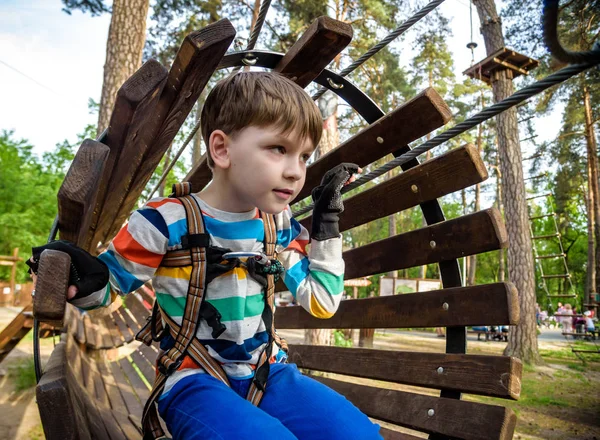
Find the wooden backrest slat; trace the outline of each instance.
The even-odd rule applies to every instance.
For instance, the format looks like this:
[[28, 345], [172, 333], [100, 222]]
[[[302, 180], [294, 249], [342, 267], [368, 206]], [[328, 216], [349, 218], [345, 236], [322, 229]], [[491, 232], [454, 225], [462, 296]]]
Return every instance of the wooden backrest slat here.
[[329, 319], [315, 318], [299, 306], [278, 307], [275, 317], [276, 327], [281, 329], [324, 328], [406, 328], [487, 325], [493, 324], [502, 325], [515, 325], [519, 318], [519, 308], [516, 289], [511, 283], [497, 283], [486, 285], [452, 288], [434, 291], [342, 301], [337, 312]]
[[[340, 216], [340, 231], [344, 231], [369, 222], [404, 210], [455, 192], [486, 180], [488, 175], [482, 159], [473, 145], [468, 144], [436, 157], [356, 195], [344, 200], [344, 211]], [[312, 220], [312, 214], [299, 222], [310, 231]]]
[[118, 362], [122, 370], [131, 384], [134, 390], [140, 401], [140, 402], [145, 403], [148, 398], [150, 394], [147, 386], [141, 379], [138, 373], [132, 366], [128, 358], [124, 357], [118, 360]]
[[99, 142], [87, 139], [82, 143], [77, 152], [58, 192], [58, 213], [60, 237], [82, 246], [91, 222], [99, 188], [99, 182], [104, 171], [106, 161], [109, 154], [109, 147]]
[[[296, 198], [296, 202], [310, 195], [312, 189], [319, 184], [323, 175], [330, 169], [342, 162], [352, 162], [361, 166], [365, 166], [393, 152], [444, 125], [451, 119], [452, 115], [450, 110], [441, 97], [434, 89], [428, 88], [404, 104], [361, 131], [322, 157], [308, 168], [304, 188]], [[382, 139], [382, 143], [377, 140]]]
[[343, 257], [346, 264], [344, 278], [350, 279], [454, 259], [467, 256], [500, 249], [508, 247], [508, 239], [506, 230], [499, 211], [495, 208], [491, 208], [409, 232], [368, 244], [359, 248], [350, 250], [343, 253]]
[[380, 433], [384, 440], [422, 440], [424, 437], [418, 437], [398, 431], [394, 431], [383, 427], [380, 429]]
[[131, 357], [133, 361], [142, 373], [145, 378], [149, 383], [153, 384], [156, 376], [153, 364], [145, 357], [141, 353], [139, 350], [136, 350], [131, 353]]
[[128, 216], [155, 169], [174, 139], [220, 61], [233, 40], [236, 32], [229, 20], [223, 19], [185, 37], [171, 68], [167, 80], [155, 109], [152, 120], [147, 121], [141, 133], [148, 145], [143, 157], [134, 168], [138, 168], [126, 189], [118, 194], [122, 200], [117, 211], [113, 211], [113, 224], [101, 241], [106, 242], [117, 233]]
[[348, 24], [326, 16], [321, 16], [312, 22], [310, 26], [288, 51], [273, 70], [286, 76], [302, 87], [307, 87], [350, 42], [353, 35], [352, 27]]
[[112, 314], [108, 316], [105, 316], [103, 320], [112, 341], [112, 347], [121, 347], [124, 343], [124, 339], [119, 330], [118, 326], [113, 318]]
[[84, 315], [82, 320], [84, 325], [84, 330], [85, 334], [86, 344], [91, 347], [101, 347], [101, 341], [100, 336], [97, 331], [94, 323], [88, 315]]
[[126, 323], [132, 333], [134, 337], [141, 328], [142, 324], [138, 322], [137, 321], [132, 315], [130, 309], [127, 309], [121, 308], [120, 311], [122, 317]]
[[112, 317], [117, 327], [121, 337], [123, 339], [124, 343], [128, 343], [132, 341], [134, 336], [131, 330], [125, 321], [121, 313], [123, 310], [121, 306], [112, 313]]
[[433, 434], [439, 434], [459, 439], [502, 440], [512, 438], [516, 422], [516, 417], [513, 411], [507, 408], [458, 400], [353, 384], [323, 377], [314, 378], [344, 395], [368, 416], [384, 421]]
[[106, 391], [110, 400], [111, 408], [117, 411], [127, 413], [127, 407], [116, 383], [115, 379], [104, 362], [98, 362], [97, 365], [102, 377]]
[[46, 438], [58, 438], [67, 440], [86, 439], [91, 438], [84, 413], [77, 405], [78, 401], [73, 401], [71, 396], [74, 392], [69, 386], [67, 379], [67, 372], [69, 365], [66, 354], [66, 343], [63, 341], [58, 343], [52, 352], [42, 377], [36, 388], [36, 397]]
[[113, 410], [109, 412], [111, 417], [115, 420], [119, 427], [123, 432], [125, 434], [123, 438], [129, 440], [137, 440], [141, 438], [141, 432], [129, 418], [127, 414]]
[[520, 396], [522, 364], [518, 359], [505, 356], [493, 356], [395, 351], [358, 348], [347, 348], [327, 346], [291, 345], [289, 361], [303, 368], [404, 384], [439, 389], [449, 389], [463, 392], [498, 397], [516, 399]]
[[128, 381], [124, 373], [117, 362], [110, 362], [106, 364], [114, 381], [114, 382], [118, 388], [129, 413], [140, 414], [143, 412], [143, 402], [141, 404]]
[[[137, 158], [144, 152], [146, 147], [143, 138], [139, 132], [148, 119], [154, 117], [154, 110], [166, 81], [168, 70], [155, 60], [151, 59], [142, 65], [119, 89], [104, 142], [110, 149], [105, 169], [99, 184], [99, 191], [94, 213], [86, 239], [83, 247], [91, 252], [95, 252], [95, 247], [103, 234], [112, 223], [114, 210], [118, 209], [117, 203], [119, 194], [124, 191], [123, 186], [127, 181], [126, 176], [135, 171], [132, 166], [131, 158]], [[110, 186], [114, 194], [109, 191]]]
[[137, 297], [135, 293], [131, 293], [125, 296], [125, 303], [131, 313], [137, 322], [138, 330], [146, 322], [146, 318], [150, 315], [151, 311], [146, 308], [143, 304], [141, 300]]

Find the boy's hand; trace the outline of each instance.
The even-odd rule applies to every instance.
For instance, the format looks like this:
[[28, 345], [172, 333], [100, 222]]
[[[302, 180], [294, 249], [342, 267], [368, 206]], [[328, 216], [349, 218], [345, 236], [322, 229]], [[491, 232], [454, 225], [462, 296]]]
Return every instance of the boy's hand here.
[[85, 297], [103, 288], [108, 284], [109, 278], [109, 272], [106, 264], [99, 259], [94, 257], [84, 250], [65, 240], [58, 240], [42, 246], [32, 248], [32, 257], [25, 263], [30, 267], [30, 271], [35, 284], [38, 267], [40, 255], [44, 250], [49, 249], [61, 251], [67, 253], [71, 258], [71, 268], [69, 278], [69, 282], [68, 299], [76, 299]]
[[355, 180], [353, 174], [362, 172], [362, 170], [358, 165], [351, 163], [341, 163], [326, 173], [323, 177], [320, 185], [312, 190], [312, 196], [314, 203], [311, 237], [320, 241], [339, 236], [339, 215], [344, 209], [341, 197], [341, 188]]

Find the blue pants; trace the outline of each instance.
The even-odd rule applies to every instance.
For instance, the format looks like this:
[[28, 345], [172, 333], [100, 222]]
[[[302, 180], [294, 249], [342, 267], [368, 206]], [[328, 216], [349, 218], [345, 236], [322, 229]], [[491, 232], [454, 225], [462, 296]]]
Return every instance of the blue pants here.
[[272, 364], [265, 394], [259, 407], [255, 407], [245, 399], [251, 380], [231, 380], [232, 389], [208, 374], [195, 374], [182, 379], [163, 397], [159, 400], [158, 409], [174, 440], [248, 440], [273, 438], [279, 440], [335, 440], [339, 439], [370, 440], [381, 440], [379, 425], [373, 423], [350, 402], [346, 398], [322, 384], [300, 373], [294, 364]]

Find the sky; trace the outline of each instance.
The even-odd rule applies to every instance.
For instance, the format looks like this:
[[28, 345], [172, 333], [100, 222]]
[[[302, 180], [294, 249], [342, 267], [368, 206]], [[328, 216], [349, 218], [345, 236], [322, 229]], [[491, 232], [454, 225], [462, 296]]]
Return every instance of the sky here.
[[[87, 124], [96, 124], [97, 117], [88, 113], [88, 98], [98, 101], [101, 93], [105, 48], [110, 20], [110, 15], [95, 17], [76, 11], [69, 15], [62, 11], [62, 2], [58, 0], [0, 0], [0, 130], [14, 130], [16, 139], [27, 139], [34, 147], [34, 152], [38, 154], [53, 150], [56, 144], [66, 139], [73, 142]], [[471, 54], [465, 45], [470, 41], [469, 0], [446, 0], [440, 7], [443, 14], [452, 20], [450, 25], [454, 35], [447, 42], [453, 51], [457, 78], [463, 78], [462, 71], [471, 66]], [[555, 138], [560, 122], [560, 114], [557, 112], [550, 116], [536, 119], [536, 125], [540, 141]], [[475, 54], [475, 62], [485, 58], [485, 49], [479, 30], [479, 24], [475, 8], [473, 8], [474, 41], [478, 44]], [[406, 40], [399, 44], [409, 46], [410, 35], [413, 30], [408, 30]], [[526, 156], [528, 144], [522, 144]], [[408, 46], [406, 53], [411, 53]]]

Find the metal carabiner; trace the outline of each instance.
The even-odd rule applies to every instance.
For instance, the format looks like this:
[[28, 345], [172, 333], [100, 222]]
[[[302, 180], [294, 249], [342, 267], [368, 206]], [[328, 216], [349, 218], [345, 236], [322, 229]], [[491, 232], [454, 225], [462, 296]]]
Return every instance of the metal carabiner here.
[[244, 258], [242, 257], [252, 258], [260, 264], [266, 265], [270, 265], [270, 261], [268, 257], [264, 253], [260, 252], [244, 251], [238, 252], [231, 252], [223, 254], [222, 258], [225, 259]]

